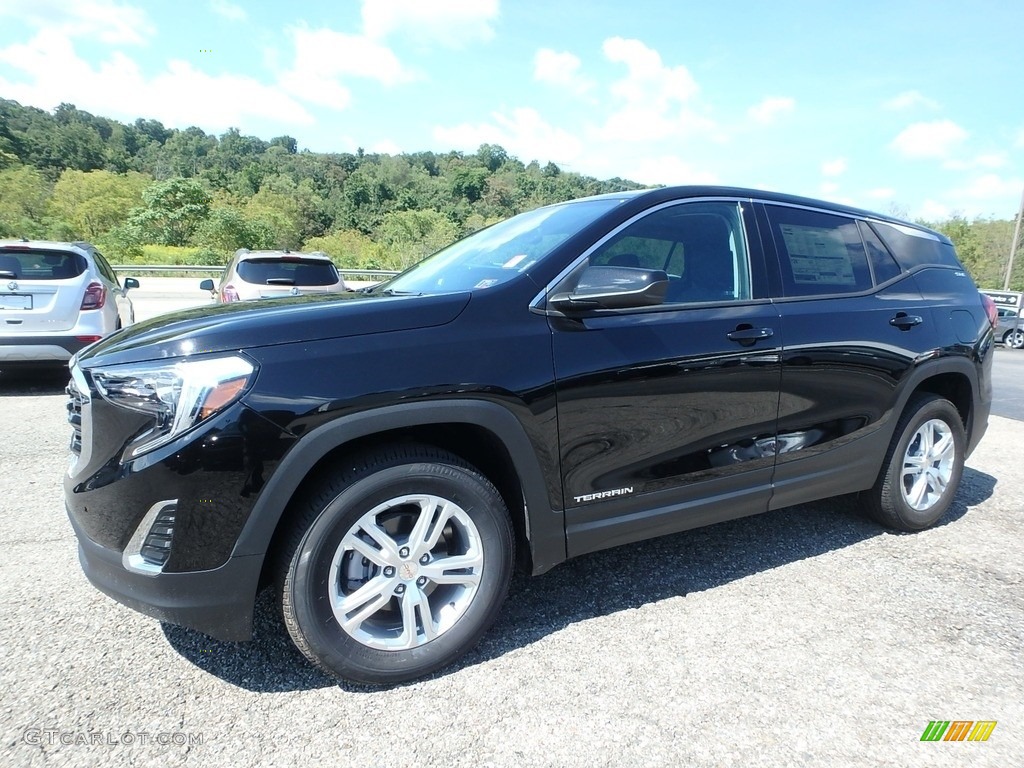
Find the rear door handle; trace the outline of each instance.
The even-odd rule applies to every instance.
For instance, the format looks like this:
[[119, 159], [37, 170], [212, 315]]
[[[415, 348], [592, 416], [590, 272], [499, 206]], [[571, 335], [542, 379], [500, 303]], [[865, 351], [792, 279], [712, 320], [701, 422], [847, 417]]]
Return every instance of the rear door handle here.
[[922, 317], [908, 314], [900, 312], [889, 321], [889, 324], [902, 330], [908, 330], [913, 327], [922, 323], [923, 321]]
[[744, 328], [738, 328], [726, 335], [730, 340], [742, 343], [753, 343], [759, 340], [769, 338], [773, 336], [773, 329], [765, 327], [759, 328], [748, 327]]

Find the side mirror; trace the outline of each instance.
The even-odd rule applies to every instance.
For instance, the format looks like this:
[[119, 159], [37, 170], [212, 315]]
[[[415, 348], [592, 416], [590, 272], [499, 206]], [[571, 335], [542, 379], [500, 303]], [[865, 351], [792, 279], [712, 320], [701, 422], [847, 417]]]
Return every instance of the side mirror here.
[[664, 302], [668, 285], [668, 277], [664, 271], [629, 267], [605, 266], [590, 266], [584, 270], [573, 292], [556, 294], [549, 299], [549, 307], [565, 312], [599, 309], [620, 309], [659, 305]]
[[215, 286], [213, 279], [204, 279], [200, 284], [200, 290], [208, 291], [212, 293], [216, 291]]
[[123, 288], [126, 291], [130, 289], [136, 289], [140, 287], [140, 282], [135, 278], [129, 277], [124, 279], [124, 283]]

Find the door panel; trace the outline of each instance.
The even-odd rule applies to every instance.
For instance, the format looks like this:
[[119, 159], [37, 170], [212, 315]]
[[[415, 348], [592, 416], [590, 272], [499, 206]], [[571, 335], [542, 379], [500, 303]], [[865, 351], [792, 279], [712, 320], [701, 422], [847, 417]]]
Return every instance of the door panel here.
[[669, 301], [676, 294], [680, 300], [651, 310], [600, 312], [551, 319], [562, 474], [569, 550], [573, 554], [707, 523], [707, 513], [716, 500], [723, 503], [719, 519], [767, 510], [774, 459], [782, 335], [778, 312], [768, 300], [749, 298], [764, 286], [754, 286], [737, 203], [687, 203], [637, 221], [590, 256], [590, 263], [621, 265], [622, 253], [636, 254], [643, 269], [661, 268], [670, 275]]
[[[873, 253], [869, 260], [856, 219], [817, 212], [766, 206], [767, 220], [779, 258], [784, 297], [777, 301], [785, 341], [782, 362], [778, 447], [772, 505], [773, 509], [814, 497], [825, 497], [860, 490], [873, 484], [887, 446], [896, 398], [900, 380], [936, 343], [932, 317], [911, 276], [896, 277], [880, 269], [889, 255]], [[888, 284], [873, 290], [872, 275]]]

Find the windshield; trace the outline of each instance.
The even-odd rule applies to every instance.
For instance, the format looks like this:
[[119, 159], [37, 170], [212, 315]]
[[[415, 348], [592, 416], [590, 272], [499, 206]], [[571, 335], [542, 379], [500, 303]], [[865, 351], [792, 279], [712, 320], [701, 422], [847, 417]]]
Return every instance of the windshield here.
[[518, 215], [473, 234], [436, 253], [380, 287], [383, 292], [400, 293], [437, 293], [483, 289], [501, 284], [526, 271], [567, 239], [622, 202], [622, 198], [609, 198], [549, 206]]

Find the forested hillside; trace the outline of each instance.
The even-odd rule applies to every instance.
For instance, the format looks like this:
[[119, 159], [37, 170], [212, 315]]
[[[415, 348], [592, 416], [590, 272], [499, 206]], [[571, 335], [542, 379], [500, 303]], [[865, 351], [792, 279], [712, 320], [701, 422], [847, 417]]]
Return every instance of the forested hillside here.
[[[523, 162], [496, 145], [482, 145], [475, 154], [424, 152], [398, 155], [300, 152], [295, 139], [284, 135], [266, 140], [231, 130], [217, 137], [197, 128], [169, 129], [157, 121], [140, 118], [128, 125], [62, 104], [52, 113], [0, 98], [0, 237], [46, 237], [61, 240], [86, 239], [97, 243], [114, 262], [161, 261], [183, 263], [222, 264], [237, 247], [325, 250], [341, 265], [353, 268], [402, 268], [468, 232], [537, 205], [641, 186], [619, 178], [603, 181], [562, 170], [553, 163]], [[969, 269], [983, 286], [999, 286], [1012, 234], [1012, 221], [954, 219], [933, 224], [953, 237]], [[1017, 288], [1024, 288], [1024, 263], [1015, 271]]]

